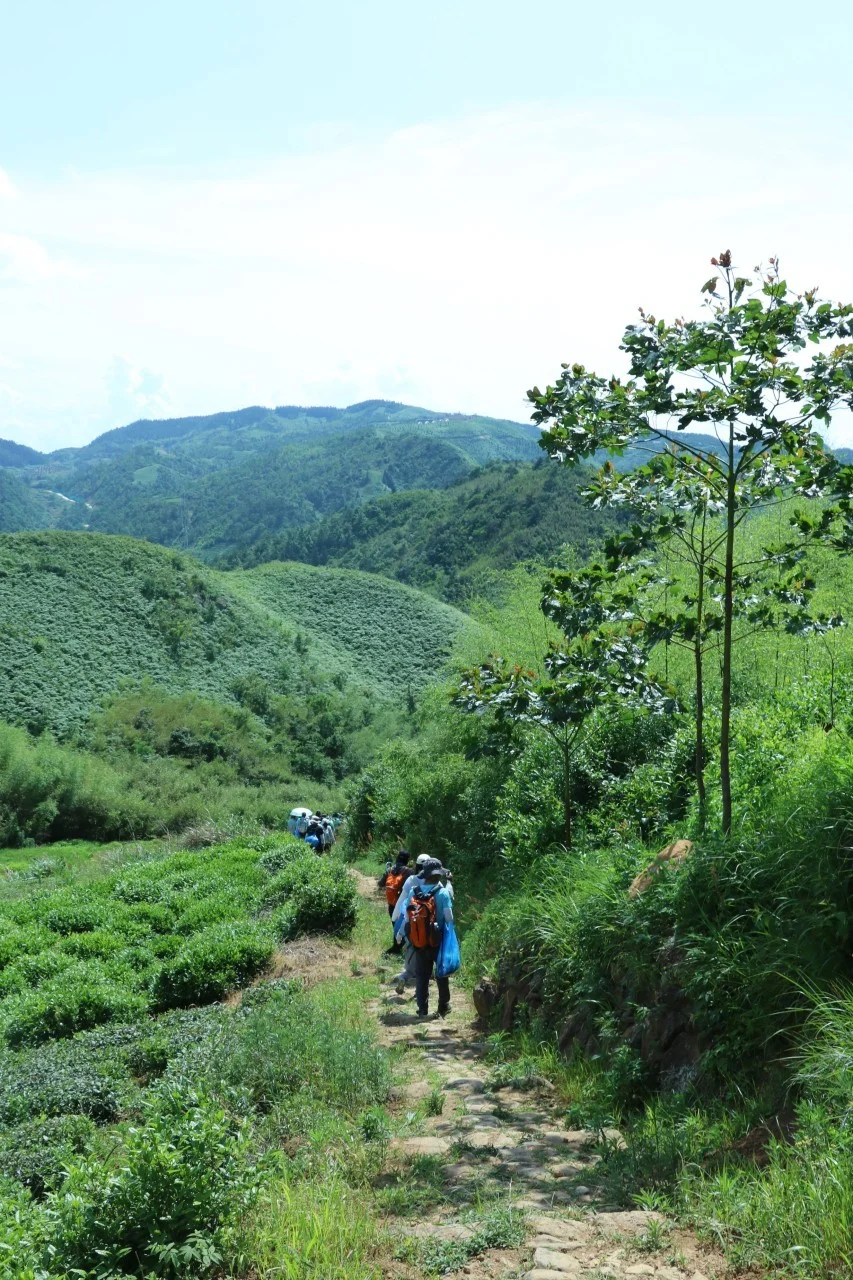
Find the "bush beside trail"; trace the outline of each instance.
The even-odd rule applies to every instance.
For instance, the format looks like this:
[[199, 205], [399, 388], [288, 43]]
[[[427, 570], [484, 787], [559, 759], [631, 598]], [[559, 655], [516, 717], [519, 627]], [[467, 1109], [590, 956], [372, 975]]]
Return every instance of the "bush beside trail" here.
[[[0, 1231], [0, 1271], [21, 1280], [65, 1280], [69, 1273], [96, 1277], [201, 1275], [219, 1267], [245, 1272], [245, 1251], [271, 1249], [259, 1217], [259, 1196], [291, 1198], [300, 1178], [317, 1176], [313, 1198], [340, 1195], [337, 1179], [362, 1178], [385, 1146], [367, 1135], [361, 1115], [386, 1100], [390, 1081], [388, 1063], [345, 985], [315, 992], [281, 981], [250, 988], [236, 1008], [214, 1002], [264, 971], [287, 915], [287, 936], [308, 930], [347, 935], [355, 922], [356, 888], [341, 862], [307, 854], [303, 844], [289, 836], [263, 836], [126, 863], [101, 879], [30, 880], [8, 876], [0, 902]], [[292, 1138], [316, 1148], [306, 1169], [285, 1157], [281, 1143]], [[318, 1246], [309, 1213], [292, 1242], [307, 1255]], [[352, 1246], [360, 1257], [369, 1239], [369, 1225], [360, 1217]]]

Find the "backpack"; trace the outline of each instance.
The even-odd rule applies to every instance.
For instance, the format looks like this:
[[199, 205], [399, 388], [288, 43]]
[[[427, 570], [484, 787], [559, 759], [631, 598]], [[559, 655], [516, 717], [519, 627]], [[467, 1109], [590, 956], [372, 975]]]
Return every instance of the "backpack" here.
[[407, 932], [409, 940], [415, 949], [422, 949], [430, 947], [438, 947], [441, 941], [441, 929], [437, 919], [437, 910], [434, 892], [426, 895], [420, 888], [416, 888], [412, 894], [406, 909], [407, 919]]
[[389, 907], [395, 907], [401, 894], [403, 885], [408, 877], [408, 871], [393, 868], [386, 874], [385, 885], [385, 889], [386, 901]]

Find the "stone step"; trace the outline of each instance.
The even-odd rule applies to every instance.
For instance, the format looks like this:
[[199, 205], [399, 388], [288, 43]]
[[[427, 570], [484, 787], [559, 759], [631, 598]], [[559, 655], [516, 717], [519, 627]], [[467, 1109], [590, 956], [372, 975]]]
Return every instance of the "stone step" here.
[[561, 1252], [550, 1248], [539, 1247], [534, 1250], [534, 1267], [551, 1271], [562, 1275], [578, 1273], [581, 1269], [580, 1261], [570, 1253]]

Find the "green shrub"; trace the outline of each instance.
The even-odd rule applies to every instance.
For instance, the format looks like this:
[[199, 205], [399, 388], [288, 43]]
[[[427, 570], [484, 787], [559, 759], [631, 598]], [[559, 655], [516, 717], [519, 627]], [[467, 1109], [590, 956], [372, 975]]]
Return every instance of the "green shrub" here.
[[47, 1255], [47, 1246], [50, 1224], [47, 1214], [33, 1200], [29, 1192], [16, 1181], [0, 1178], [0, 1263], [4, 1280], [67, 1280], [61, 1271], [54, 1268]]
[[172, 960], [165, 963], [154, 984], [153, 996], [158, 1006], [162, 1009], [204, 1003], [218, 999], [231, 990], [249, 981], [263, 970], [273, 953], [273, 941], [268, 930], [257, 924], [244, 923], [213, 924], [191, 937]]
[[13, 1125], [36, 1118], [80, 1114], [86, 1115], [97, 1121], [111, 1121], [117, 1117], [130, 1096], [129, 1082], [122, 1058], [107, 1047], [87, 1043], [85, 1035], [70, 1041], [60, 1041], [29, 1051], [0, 1053], [0, 1122]]
[[5, 997], [14, 993], [26, 991], [37, 986], [47, 979], [56, 977], [74, 965], [74, 958], [57, 950], [47, 950], [30, 955], [23, 955], [0, 972], [0, 997]]
[[2, 1009], [3, 1036], [7, 1044], [14, 1048], [42, 1043], [47, 1040], [69, 1036], [76, 1032], [110, 1020], [123, 1021], [130, 1020], [146, 1011], [148, 1002], [144, 996], [134, 993], [108, 975], [94, 963], [81, 962], [65, 971], [62, 976], [45, 981], [33, 992], [9, 997]]
[[79, 1115], [65, 1115], [31, 1121], [0, 1131], [0, 1177], [5, 1176], [21, 1183], [38, 1197], [60, 1181], [66, 1164], [75, 1156], [85, 1151], [95, 1132], [95, 1127], [90, 1117]]
[[259, 1170], [252, 1159], [248, 1127], [209, 1095], [197, 1090], [158, 1086], [143, 1105], [143, 1124], [127, 1131], [120, 1159], [107, 1167], [101, 1159], [85, 1159], [72, 1166], [60, 1192], [48, 1196], [47, 1207], [52, 1224], [51, 1241], [57, 1267], [102, 1275], [126, 1274], [153, 1277], [203, 1273], [221, 1264], [225, 1231], [249, 1208], [257, 1194]]
[[305, 844], [294, 837], [290, 837], [283, 840], [276, 838], [276, 843], [263, 852], [259, 860], [259, 865], [267, 875], [274, 875], [285, 868], [296, 859], [305, 856]]
[[344, 865], [336, 859], [318, 859], [315, 854], [304, 853], [289, 862], [269, 883], [265, 892], [265, 901], [270, 906], [280, 906], [275, 917], [277, 931], [284, 941], [303, 933], [324, 932], [341, 935], [349, 934], [355, 925], [357, 910], [357, 895], [354, 884]]

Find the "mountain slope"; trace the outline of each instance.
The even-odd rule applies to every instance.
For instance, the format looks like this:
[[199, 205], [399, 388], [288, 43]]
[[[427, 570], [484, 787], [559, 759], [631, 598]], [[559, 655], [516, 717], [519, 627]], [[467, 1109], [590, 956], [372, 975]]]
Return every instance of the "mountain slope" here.
[[303, 675], [313, 662], [323, 672], [384, 699], [399, 699], [437, 675], [459, 630], [475, 625], [461, 613], [420, 593], [369, 575], [301, 566], [275, 565], [233, 575], [209, 570], [191, 558], [127, 538], [58, 532], [0, 536], [0, 719], [66, 733], [82, 725], [97, 702], [125, 681], [136, 682], [146, 676], [171, 693], [193, 692], [229, 700], [237, 680], [258, 672], [276, 688], [292, 689], [296, 671]]
[[[213, 558], [241, 544], [318, 519], [328, 513], [401, 488], [441, 488], [473, 468], [495, 459], [531, 459], [538, 455], [538, 430], [530, 425], [468, 415], [446, 415], [385, 401], [368, 401], [348, 408], [254, 407], [205, 417], [138, 422], [105, 434], [82, 449], [66, 449], [38, 459], [39, 466], [18, 473], [42, 491], [54, 490], [74, 498], [57, 520], [63, 529], [87, 528], [144, 538]], [[29, 521], [5, 528], [32, 528]], [[40, 527], [50, 527], [57, 519], [45, 519]]]
[[343, 408], [325, 407], [280, 406], [274, 409], [256, 406], [211, 415], [154, 421], [144, 419], [103, 434], [82, 449], [57, 451], [51, 458], [56, 461], [112, 459], [142, 444], [155, 444], [169, 451], [204, 461], [208, 467], [229, 465], [240, 457], [268, 451], [285, 443], [315, 441], [321, 437], [369, 427], [380, 429], [385, 434], [404, 432], [452, 441], [473, 462], [481, 463], [496, 457], [529, 456], [529, 450], [536, 447], [539, 433], [532, 425], [472, 415], [442, 413], [383, 400], [369, 400]]
[[[268, 533], [310, 522], [329, 512], [402, 487], [443, 487], [470, 467], [457, 450], [445, 442], [403, 434], [382, 439], [370, 428], [316, 442], [293, 444], [205, 474], [196, 460], [180, 455], [165, 455], [152, 445], [142, 445], [108, 464], [96, 464], [69, 474], [67, 491], [85, 496], [93, 508], [85, 514], [92, 528], [103, 532], [124, 533], [168, 545], [188, 547], [206, 555], [218, 554], [242, 542], [251, 542]], [[79, 512], [69, 512], [68, 519], [79, 518]]]
[[543, 459], [534, 464], [514, 463], [492, 464], [442, 490], [418, 490], [385, 495], [355, 508], [342, 510], [304, 527], [258, 540], [241, 548], [228, 562], [252, 565], [275, 559], [354, 568], [387, 575], [459, 602], [471, 594], [472, 583], [479, 571], [509, 568], [520, 560], [545, 560], [568, 542], [584, 555], [620, 522], [621, 516], [615, 512], [590, 510], [579, 494], [590, 473], [585, 469], [562, 468]]
[[46, 461], [47, 456], [29, 447], [7, 439], [0, 439], [0, 467], [28, 467], [38, 465]]
[[43, 529], [54, 526], [63, 516], [64, 501], [55, 495], [30, 487], [10, 471], [0, 469], [0, 533]]

